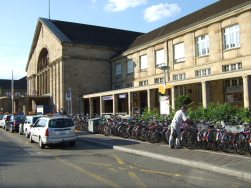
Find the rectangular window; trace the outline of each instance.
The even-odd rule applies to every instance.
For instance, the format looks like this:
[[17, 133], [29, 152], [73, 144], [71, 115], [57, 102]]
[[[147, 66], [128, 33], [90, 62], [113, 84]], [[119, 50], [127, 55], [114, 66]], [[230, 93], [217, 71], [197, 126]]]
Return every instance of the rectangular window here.
[[204, 56], [204, 55], [208, 55], [209, 53], [209, 35], [204, 35], [199, 37], [198, 38], [197, 36], [196, 41], [197, 57]]
[[139, 86], [143, 86], [148, 85], [148, 81], [147, 80], [145, 81], [141, 81], [139, 82]]
[[11, 96], [11, 92], [6, 92], [6, 96]]
[[147, 57], [148, 59], [147, 55], [143, 55], [145, 56], [140, 56], [140, 69], [141, 71], [145, 71], [148, 70], [148, 61]]
[[242, 69], [242, 63], [235, 63], [237, 64], [225, 65], [223, 67], [223, 72], [226, 72], [238, 70]]
[[122, 89], [122, 86], [121, 85], [117, 85], [116, 87], [115, 85], [115, 90]]
[[122, 75], [122, 68], [121, 64], [116, 64], [116, 77], [121, 77]]
[[224, 34], [224, 50], [231, 49], [231, 48], [240, 47], [240, 34], [239, 25], [233, 25], [235, 26], [228, 27], [223, 30]]
[[182, 95], [186, 95], [186, 86], [179, 86], [175, 87], [175, 97]]
[[134, 74], [134, 61], [133, 60], [129, 60], [128, 62], [127, 60], [127, 74]]
[[156, 67], [160, 67], [165, 65], [164, 58], [164, 49], [160, 50], [159, 50], [155, 52], [156, 58]]
[[175, 63], [185, 61], [185, 48], [184, 43], [182, 43], [174, 45], [174, 55]]
[[155, 83], [164, 83], [164, 78], [155, 78]]
[[242, 86], [243, 84], [243, 79], [241, 78], [237, 79], [233, 79], [225, 80], [225, 85], [226, 87], [231, 86]]
[[15, 94], [16, 96], [20, 96], [22, 94], [20, 92], [16, 92]]
[[186, 78], [186, 74], [184, 73], [182, 74], [173, 75], [173, 80], [178, 80], [185, 79]]
[[209, 68], [210, 69], [196, 70], [196, 75], [197, 77], [201, 76], [210, 75], [211, 73], [211, 69]]
[[127, 85], [126, 83], [126, 88], [134, 87], [134, 84], [132, 83], [128, 83]]

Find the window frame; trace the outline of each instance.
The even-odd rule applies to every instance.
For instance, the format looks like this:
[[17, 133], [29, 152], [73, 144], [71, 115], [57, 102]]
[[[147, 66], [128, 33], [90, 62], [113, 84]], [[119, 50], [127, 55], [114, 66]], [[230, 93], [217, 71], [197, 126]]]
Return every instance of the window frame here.
[[139, 81], [139, 86], [144, 86], [148, 85], [148, 80], [143, 80], [145, 81]]
[[173, 80], [181, 80], [186, 79], [186, 73], [180, 73], [182, 74], [177, 74], [173, 75]]
[[131, 58], [131, 60], [128, 60], [127, 63], [127, 74], [134, 74], [134, 62]]
[[223, 49], [226, 50], [232, 49], [235, 48], [240, 47], [240, 25], [238, 24], [233, 25], [228, 27], [223, 28]]
[[165, 52], [164, 54], [164, 49], [160, 49], [162, 50], [156, 50], [155, 53], [155, 63], [156, 67], [160, 67], [165, 65], [165, 54], [164, 56]]
[[195, 72], [195, 76], [198, 77], [204, 76], [211, 75], [212, 71], [211, 72], [211, 68], [207, 68], [207, 69], [196, 70]]
[[115, 73], [116, 71], [116, 78], [121, 77], [122, 77], [122, 65], [121, 63], [117, 64], [116, 64], [115, 70], [116, 68]]
[[147, 71], [148, 69], [148, 55], [147, 54], [145, 55], [140, 56], [140, 71]]
[[[210, 53], [210, 43], [209, 36], [210, 35], [206, 34], [204, 35], [203, 35], [196, 37], [196, 57], [200, 57], [202, 56], [209, 55]], [[206, 38], [203, 38], [204, 37]]]
[[243, 69], [242, 68], [242, 62], [239, 62], [237, 63], [225, 65], [222, 66], [222, 71], [225, 72], [229, 72], [239, 70]]
[[185, 44], [183, 41], [182, 43], [176, 44], [174, 46], [174, 63], [177, 63], [182, 62], [186, 60], [185, 55]]

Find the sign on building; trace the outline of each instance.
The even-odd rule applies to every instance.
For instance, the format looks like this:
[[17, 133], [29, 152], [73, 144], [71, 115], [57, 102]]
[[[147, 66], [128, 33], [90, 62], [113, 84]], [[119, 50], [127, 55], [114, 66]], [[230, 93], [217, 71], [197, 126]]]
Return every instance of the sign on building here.
[[170, 99], [169, 101], [169, 96], [159, 96], [160, 98], [159, 97], [160, 101], [160, 114], [163, 115], [169, 115], [170, 113], [170, 101], [169, 103]]

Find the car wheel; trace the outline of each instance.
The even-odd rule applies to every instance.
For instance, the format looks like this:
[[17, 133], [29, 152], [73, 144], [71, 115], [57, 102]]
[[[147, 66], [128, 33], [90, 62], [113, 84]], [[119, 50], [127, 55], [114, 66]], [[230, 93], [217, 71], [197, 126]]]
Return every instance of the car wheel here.
[[27, 130], [25, 132], [26, 138], [29, 138], [30, 136]]
[[74, 146], [75, 145], [75, 141], [71, 142], [70, 141], [70, 146]]
[[30, 141], [30, 143], [34, 143], [34, 142], [31, 135], [29, 135]]
[[43, 144], [41, 137], [39, 140], [39, 145], [41, 149], [44, 149], [45, 148], [45, 144]]

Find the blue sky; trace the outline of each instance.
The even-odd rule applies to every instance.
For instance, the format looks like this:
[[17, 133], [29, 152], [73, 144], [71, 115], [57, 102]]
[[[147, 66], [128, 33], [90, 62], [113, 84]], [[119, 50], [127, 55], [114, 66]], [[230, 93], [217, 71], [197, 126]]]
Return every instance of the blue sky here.
[[11, 79], [13, 69], [14, 79], [19, 79], [26, 76], [25, 68], [38, 19], [40, 17], [45, 18], [49, 18], [49, 1], [50, 3], [50, 19], [66, 21], [87, 24], [107, 27], [147, 33], [170, 22], [174, 21], [191, 13], [218, 1], [219, 0], [0, 0], [0, 79]]

